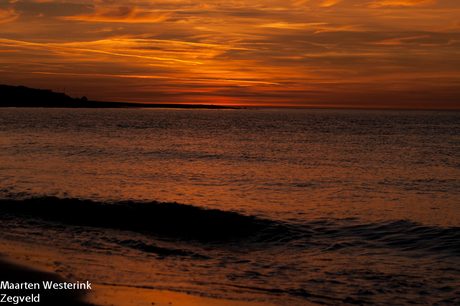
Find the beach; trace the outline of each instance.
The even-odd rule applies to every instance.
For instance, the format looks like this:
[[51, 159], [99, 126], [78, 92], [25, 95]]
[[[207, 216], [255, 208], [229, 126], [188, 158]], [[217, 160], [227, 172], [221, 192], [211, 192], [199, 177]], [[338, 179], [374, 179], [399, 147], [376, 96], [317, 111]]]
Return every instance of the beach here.
[[[195, 296], [189, 294], [162, 290], [155, 290], [151, 288], [140, 288], [125, 286], [115, 286], [93, 283], [91, 292], [84, 290], [25, 290], [0, 290], [1, 297], [6, 301], [7, 297], [3, 297], [3, 294], [13, 297], [41, 296], [39, 300], [35, 302], [30, 302], [35, 305], [58, 306], [64, 305], [75, 306], [130, 306], [153, 305], [162, 306], [177, 305], [200, 306], [234, 306], [238, 305], [247, 306], [258, 306], [267, 305], [261, 303], [244, 301], [226, 300]], [[10, 283], [22, 283], [26, 282], [31, 284], [44, 282], [69, 283], [69, 280], [65, 279], [57, 273], [46, 272], [30, 267], [26, 265], [22, 265], [2, 253], [0, 256], [0, 281], [9, 281]], [[27, 254], [21, 254], [22, 256], [27, 257]]]
[[[39, 305], [48, 305], [52, 306], [56, 305], [87, 306], [92, 304], [84, 302], [84, 293], [79, 290], [46, 290], [42, 289], [23, 289], [1, 290], [2, 301], [7, 303], [8, 296], [12, 298], [10, 302], [12, 304], [17, 304], [19, 303], [13, 300], [14, 298], [27, 297], [35, 297], [32, 301], [20, 303], [19, 304], [27, 304], [31, 303]], [[58, 283], [61, 283], [65, 281], [62, 277], [55, 273], [45, 272], [22, 265], [19, 264], [12, 261], [3, 254], [0, 261], [0, 281], [7, 281], [11, 283], [22, 283], [26, 282], [32, 284], [40, 284], [44, 281], [50, 281]]]
[[199, 306], [250, 306], [275, 305], [250, 301], [220, 299], [164, 290], [159, 290], [146, 286], [137, 286], [96, 283], [90, 283], [91, 289], [72, 290], [58, 289], [45, 289], [42, 283], [69, 284], [75, 284], [75, 280], [71, 279], [72, 275], [67, 278], [53, 270], [53, 263], [60, 261], [59, 254], [48, 250], [38, 249], [33, 245], [0, 239], [1, 250], [8, 250], [8, 255], [0, 252], [0, 283], [8, 281], [10, 285], [27, 283], [28, 285], [39, 284], [40, 289], [15, 289], [9, 290], [1, 289], [0, 294], [6, 294], [5, 301], [7, 296], [16, 297], [40, 296], [40, 301], [18, 304], [56, 306], [66, 305], [73, 306], [137, 306], [150, 305], [163, 306], [176, 305]]

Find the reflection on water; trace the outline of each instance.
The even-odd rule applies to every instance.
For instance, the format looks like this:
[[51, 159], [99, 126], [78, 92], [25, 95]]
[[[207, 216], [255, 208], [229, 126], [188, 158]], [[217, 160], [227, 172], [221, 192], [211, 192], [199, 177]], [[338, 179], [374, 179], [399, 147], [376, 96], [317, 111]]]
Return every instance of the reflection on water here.
[[253, 214], [274, 215], [284, 218], [298, 218], [300, 214], [341, 217], [360, 216], [379, 218], [399, 218], [448, 225], [458, 225], [457, 203], [459, 194], [459, 137], [456, 132], [459, 126], [459, 113], [437, 112], [285, 110], [239, 111], [179, 110], [124, 110], [2, 109], [0, 119], [2, 140], [1, 153], [3, 158], [1, 179], [4, 193], [26, 193], [30, 195], [54, 195], [104, 201], [135, 200], [174, 201], [206, 207], [236, 210]]

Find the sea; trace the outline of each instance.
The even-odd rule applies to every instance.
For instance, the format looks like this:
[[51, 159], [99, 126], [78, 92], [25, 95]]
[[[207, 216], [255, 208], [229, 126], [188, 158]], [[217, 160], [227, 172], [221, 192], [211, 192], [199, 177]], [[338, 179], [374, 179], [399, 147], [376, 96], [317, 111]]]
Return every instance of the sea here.
[[54, 270], [67, 277], [115, 286], [181, 292], [198, 296], [283, 305], [460, 305], [460, 111], [446, 111], [303, 109], [91, 109], [1, 108], [0, 113], [0, 238], [60, 252], [62, 258], [52, 263]]

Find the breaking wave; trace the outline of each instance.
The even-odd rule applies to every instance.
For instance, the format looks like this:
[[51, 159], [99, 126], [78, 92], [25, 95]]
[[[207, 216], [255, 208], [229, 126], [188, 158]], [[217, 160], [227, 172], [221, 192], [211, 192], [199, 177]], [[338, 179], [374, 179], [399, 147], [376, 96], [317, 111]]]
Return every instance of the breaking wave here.
[[[337, 252], [347, 248], [359, 248], [367, 250], [386, 249], [395, 249], [405, 252], [417, 252], [417, 255], [434, 255], [460, 256], [460, 227], [445, 228], [425, 225], [407, 220], [397, 220], [377, 222], [367, 222], [357, 219], [324, 219], [299, 222], [291, 222], [266, 219], [234, 212], [211, 209], [206, 209], [184, 204], [151, 202], [143, 203], [129, 201], [113, 203], [102, 203], [89, 200], [69, 199], [62, 199], [55, 197], [40, 197], [20, 200], [0, 199], [0, 218], [14, 217], [39, 219], [49, 222], [57, 222], [74, 225], [123, 230], [162, 237], [192, 240], [205, 243], [211, 242], [222, 243], [236, 242], [257, 243], [260, 247], [285, 246], [290, 248], [326, 252]], [[132, 240], [118, 241], [118, 243], [139, 250], [164, 255], [192, 255], [183, 250], [170, 250]]]

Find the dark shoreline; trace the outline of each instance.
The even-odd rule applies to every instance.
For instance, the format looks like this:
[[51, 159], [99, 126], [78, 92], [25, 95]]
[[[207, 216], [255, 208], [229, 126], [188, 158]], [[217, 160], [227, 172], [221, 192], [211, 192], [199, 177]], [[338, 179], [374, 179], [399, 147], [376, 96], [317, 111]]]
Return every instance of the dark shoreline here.
[[[85, 290], [67, 290], [49, 289], [45, 290], [41, 285], [41, 289], [4, 289], [0, 290], [0, 298], [14, 297], [31, 297], [32, 295], [35, 297], [39, 296], [40, 301], [33, 303], [38, 305], [57, 306], [67, 305], [70, 306], [89, 306], [95, 304], [90, 304], [83, 301]], [[11, 262], [2, 254], [0, 254], [0, 281], [12, 283], [22, 283], [26, 282], [30, 284], [39, 283], [40, 285], [44, 281], [51, 281], [59, 283], [65, 282], [66, 280], [57, 274], [37, 270]], [[19, 302], [19, 304], [30, 304], [26, 302], [23, 303]], [[5, 297], [2, 296], [6, 293]]]
[[164, 103], [159, 104], [153, 103], [138, 103], [116, 102], [88, 101], [86, 97], [78, 98], [72, 98], [62, 93], [57, 93], [50, 90], [34, 89], [23, 86], [18, 86], [0, 85], [0, 96], [2, 96], [0, 103], [0, 107], [15, 107], [19, 108], [26, 107], [49, 108], [167, 108], [190, 109], [237, 109], [239, 108], [216, 105], [194, 104], [180, 104], [176, 103], [172, 104]]

